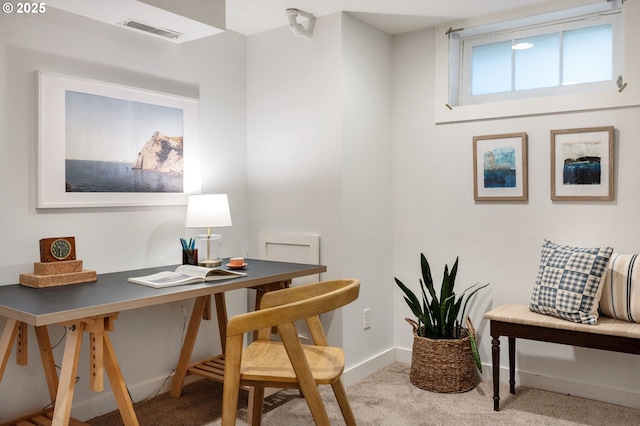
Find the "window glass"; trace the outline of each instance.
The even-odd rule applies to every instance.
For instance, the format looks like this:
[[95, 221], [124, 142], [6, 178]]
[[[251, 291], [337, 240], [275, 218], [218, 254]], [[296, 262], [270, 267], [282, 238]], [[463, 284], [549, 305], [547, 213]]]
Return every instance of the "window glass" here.
[[506, 92], [511, 90], [511, 72], [512, 68], [511, 59], [512, 52], [511, 45], [511, 41], [506, 42], [487, 44], [479, 46], [475, 46], [472, 51], [472, 66], [473, 72], [472, 76], [471, 89], [472, 95], [479, 95], [493, 93]]
[[600, 25], [591, 27], [567, 31], [563, 34], [563, 85], [611, 80], [613, 78], [612, 71], [613, 42], [611, 25]]
[[515, 82], [514, 86], [515, 90], [521, 90], [550, 87], [559, 85], [560, 73], [560, 45], [559, 41], [560, 37], [559, 33], [553, 33], [539, 36], [516, 39], [513, 45], [515, 56]]

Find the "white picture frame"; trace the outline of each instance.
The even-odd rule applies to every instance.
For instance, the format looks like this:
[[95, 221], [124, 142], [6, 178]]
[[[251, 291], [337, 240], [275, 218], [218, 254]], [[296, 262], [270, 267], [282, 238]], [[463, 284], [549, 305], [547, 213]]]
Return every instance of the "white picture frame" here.
[[[198, 99], [179, 96], [121, 85], [37, 71], [38, 109], [37, 154], [37, 208], [67, 208], [133, 206], [186, 205], [189, 194], [200, 193], [201, 189], [198, 131]], [[171, 122], [175, 128], [181, 126], [183, 154], [181, 171], [166, 174], [182, 175], [181, 182], [169, 191], [124, 190], [120, 191], [95, 189], [76, 191], [66, 181], [67, 150], [82, 150], [85, 156], [93, 156], [98, 159], [112, 155], [110, 150], [121, 152], [143, 146], [154, 133], [149, 129], [161, 130], [151, 126], [162, 122], [163, 111], [169, 111], [174, 118]], [[103, 122], [85, 117], [85, 121], [92, 121], [94, 128], [82, 129], [82, 148], [75, 148], [79, 143], [71, 140], [78, 137], [73, 126], [67, 123], [66, 107], [73, 102], [71, 96], [79, 96], [81, 100], [109, 101], [110, 107], [103, 110], [98, 108], [80, 112], [88, 114], [105, 111]], [[144, 117], [151, 116], [149, 120], [141, 120], [137, 111], [141, 108], [146, 111]], [[135, 157], [124, 153], [122, 161], [134, 161]], [[118, 132], [122, 127], [132, 128], [136, 131]], [[144, 135], [131, 142], [133, 135]], [[116, 144], [129, 144], [126, 148]], [[105, 139], [111, 146], [105, 147]], [[157, 117], [153, 117], [155, 111], [159, 112]], [[142, 123], [149, 127], [144, 129]]]

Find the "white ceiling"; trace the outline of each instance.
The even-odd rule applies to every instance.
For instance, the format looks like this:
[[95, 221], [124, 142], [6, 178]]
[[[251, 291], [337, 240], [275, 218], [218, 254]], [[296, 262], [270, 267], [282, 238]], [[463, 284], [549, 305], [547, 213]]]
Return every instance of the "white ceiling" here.
[[471, 17], [489, 15], [510, 9], [541, 3], [542, 0], [373, 0], [226, 0], [227, 29], [247, 35], [285, 26], [287, 22], [285, 12], [287, 8], [296, 8], [313, 14], [319, 17], [342, 11], [347, 12], [377, 28], [392, 35], [430, 27], [447, 22]]
[[[226, 29], [245, 35], [250, 35], [273, 29], [287, 26], [286, 8], [296, 8], [320, 17], [340, 12], [347, 12], [359, 19], [391, 35], [417, 30], [461, 19], [495, 14], [507, 10], [537, 4], [542, 0], [352, 0], [183, 0], [179, 2], [167, 0], [49, 0], [46, 7], [52, 7], [114, 25], [130, 19], [159, 28], [172, 30], [185, 35], [173, 42], [180, 43], [215, 34], [220, 31], [209, 24], [216, 20], [224, 22], [218, 11], [226, 9]], [[163, 8], [152, 7], [149, 3]]]

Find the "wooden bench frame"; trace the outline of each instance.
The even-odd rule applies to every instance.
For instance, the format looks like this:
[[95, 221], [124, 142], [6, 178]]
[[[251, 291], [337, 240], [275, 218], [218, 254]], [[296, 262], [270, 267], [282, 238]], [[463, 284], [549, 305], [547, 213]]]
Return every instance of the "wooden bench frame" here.
[[[490, 331], [492, 338], [492, 362], [494, 411], [499, 411], [500, 355], [500, 337], [505, 335], [508, 339], [509, 375], [510, 394], [515, 394], [515, 364], [516, 342], [517, 338], [554, 343], [626, 353], [633, 354], [640, 354], [640, 339], [633, 337], [629, 337], [563, 329], [553, 328], [544, 326], [518, 323], [507, 320], [490, 319]], [[614, 320], [624, 324], [624, 321]]]

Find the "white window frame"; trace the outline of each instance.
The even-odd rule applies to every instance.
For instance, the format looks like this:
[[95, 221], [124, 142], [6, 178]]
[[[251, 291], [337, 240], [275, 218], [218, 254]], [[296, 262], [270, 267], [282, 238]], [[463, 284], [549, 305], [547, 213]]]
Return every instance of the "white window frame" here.
[[490, 34], [490, 43], [509, 41], [515, 38], [525, 38], [583, 28], [590, 26], [608, 24], [612, 26], [613, 43], [612, 76], [611, 80], [567, 86], [557, 86], [544, 88], [524, 90], [513, 90], [506, 92], [481, 95], [471, 95], [471, 75], [472, 70], [470, 64], [473, 47], [487, 44], [487, 37], [468, 37], [459, 41], [462, 45], [461, 57], [462, 63], [462, 91], [459, 104], [464, 105], [493, 102], [514, 99], [522, 99], [533, 96], [546, 96], [559, 95], [567, 93], [592, 92], [607, 90], [618, 90], [616, 83], [618, 76], [622, 75], [623, 66], [622, 55], [622, 30], [621, 15], [614, 15], [600, 16], [597, 21], [590, 25], [587, 18], [554, 24], [544, 27], [537, 26], [532, 28], [504, 32], [500, 34]]
[[[564, 87], [566, 93], [518, 99], [497, 99], [488, 103], [460, 105], [460, 94], [456, 90], [461, 84], [460, 73], [456, 66], [456, 61], [450, 62], [451, 57], [461, 58], [461, 43], [450, 43], [449, 39], [455, 29], [474, 28], [495, 24], [498, 31], [500, 23], [517, 20], [524, 21], [530, 17], [539, 16], [553, 12], [559, 14], [564, 10], [577, 7], [601, 6], [606, 0], [565, 0], [530, 7], [516, 12], [505, 13], [490, 20], [481, 18], [463, 21], [435, 28], [436, 44], [436, 70], [435, 107], [436, 123], [440, 123], [517, 116], [545, 114], [640, 105], [640, 90], [629, 85], [620, 90], [630, 76], [640, 78], [640, 56], [633, 53], [640, 50], [640, 28], [637, 24], [640, 20], [640, 1], [624, 2], [622, 18], [623, 43], [614, 43], [614, 50], [619, 49], [617, 54], [621, 56], [624, 64], [621, 69], [613, 69], [615, 81], [602, 85], [605, 89], [600, 88], [586, 92], [582, 89], [573, 87]], [[618, 75], [623, 76], [619, 84], [617, 80]]]

